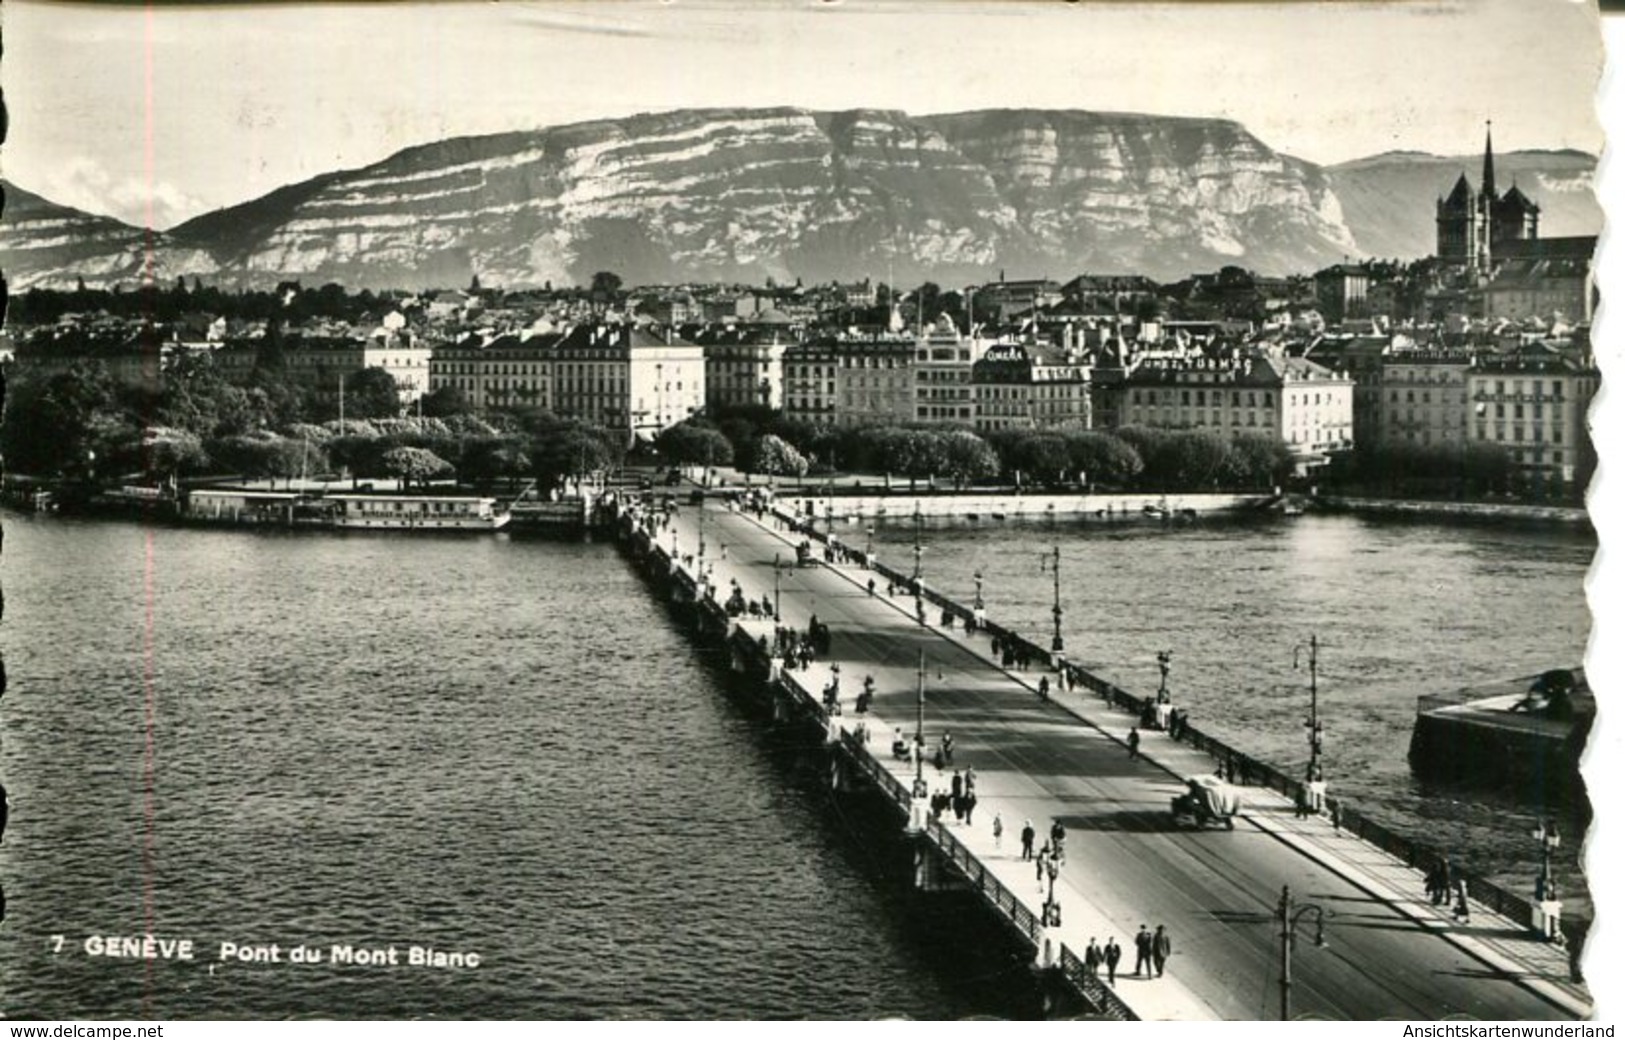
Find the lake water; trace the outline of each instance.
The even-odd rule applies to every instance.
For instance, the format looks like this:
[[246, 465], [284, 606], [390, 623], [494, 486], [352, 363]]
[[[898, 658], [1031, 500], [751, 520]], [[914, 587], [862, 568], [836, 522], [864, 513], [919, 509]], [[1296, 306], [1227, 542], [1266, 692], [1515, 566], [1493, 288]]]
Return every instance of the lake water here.
[[[997, 931], [966, 947], [943, 941], [943, 930], [982, 927], [956, 903], [909, 895], [903, 843], [872, 839], [901, 829], [829, 794], [817, 745], [753, 717], [611, 546], [493, 537], [456, 539], [170, 529], [5, 515], [3, 643], [8, 674], [0, 773], [13, 801], [0, 866], [9, 906], [0, 935], [0, 1009], [8, 1016], [595, 1018], [1024, 1016], [1036, 1011], [1024, 961]], [[192, 963], [115, 960], [87, 955], [88, 937], [150, 934], [195, 943]], [[411, 966], [412, 947], [479, 956], [477, 969]], [[397, 951], [398, 966], [331, 962], [333, 946]], [[277, 949], [278, 963], [217, 962], [225, 943]], [[320, 951], [320, 964], [290, 964], [290, 946]]]
[[[1, 776], [13, 799], [0, 870], [9, 904], [0, 937], [0, 1010], [13, 1016], [593, 1018], [1027, 1016], [1037, 1009], [1022, 955], [995, 926], [951, 899], [911, 895], [896, 820], [828, 793], [815, 741], [773, 726], [727, 690], [723, 670], [689, 641], [612, 546], [508, 537], [438, 538], [176, 529], [5, 514]], [[1309, 517], [1267, 523], [1080, 527], [940, 525], [927, 529], [926, 581], [969, 603], [979, 569], [990, 615], [1029, 634], [1048, 633], [1051, 590], [1038, 556], [1059, 543], [1070, 655], [1132, 691], [1155, 689], [1155, 649], [1174, 648], [1173, 688], [1199, 724], [1282, 765], [1302, 762], [1308, 675], [1292, 669], [1293, 645], [1319, 633], [1327, 772], [1336, 791], [1398, 829], [1439, 836], [1474, 866], [1517, 879], [1531, 871], [1533, 807], [1417, 784], [1404, 760], [1417, 695], [1579, 663], [1589, 622], [1580, 586], [1595, 543], [1581, 535]], [[88, 937], [150, 934], [195, 943], [193, 962], [115, 960], [86, 954]], [[883, 557], [909, 560], [913, 529], [882, 525], [875, 538]], [[411, 966], [411, 948], [479, 956], [479, 968]], [[333, 947], [396, 952], [400, 965], [332, 964]], [[277, 964], [217, 960], [226, 942], [277, 954]], [[317, 964], [289, 963], [294, 946], [320, 952]]]
[[[1475, 788], [1421, 783], [1406, 760], [1419, 697], [1583, 664], [1590, 619], [1583, 584], [1597, 544], [1590, 532], [1374, 519], [1345, 515], [1309, 515], [1292, 518], [1155, 523], [940, 521], [923, 529], [925, 583], [968, 606], [980, 570], [988, 616], [1046, 646], [1053, 631], [1053, 575], [1039, 561], [1060, 546], [1064, 634], [1069, 659], [1134, 693], [1153, 694], [1158, 686], [1157, 650], [1173, 650], [1170, 690], [1196, 726], [1249, 753], [1298, 774], [1309, 759], [1304, 721], [1309, 713], [1308, 640], [1319, 637], [1318, 684], [1324, 771], [1333, 792], [1399, 832], [1447, 849], [1471, 868], [1528, 895], [1538, 868], [1538, 851], [1528, 834], [1545, 812], [1565, 821], [1571, 839], [1586, 819], [1575, 807], [1549, 806]], [[912, 569], [913, 523], [880, 523], [873, 538], [877, 554]], [[1565, 855], [1570, 912], [1588, 912], [1576, 868], [1581, 842], [1570, 839]], [[836, 525], [852, 546], [867, 538], [859, 526]]]

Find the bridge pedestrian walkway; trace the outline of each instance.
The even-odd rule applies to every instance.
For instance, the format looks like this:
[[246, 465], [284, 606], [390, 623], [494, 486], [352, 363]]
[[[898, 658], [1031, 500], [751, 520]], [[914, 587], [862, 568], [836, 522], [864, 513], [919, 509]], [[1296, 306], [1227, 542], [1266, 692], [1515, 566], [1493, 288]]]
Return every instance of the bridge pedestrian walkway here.
[[[1030, 818], [1043, 844], [1051, 819], [1068, 820], [1067, 858], [1055, 887], [1064, 923], [1049, 933], [1080, 958], [1090, 939], [1115, 936], [1124, 949], [1116, 990], [1139, 1017], [1154, 1019], [1273, 1018], [1274, 996], [1267, 984], [1275, 952], [1271, 886], [1251, 884], [1245, 912], [1202, 910], [1215, 899], [1186, 894], [1174, 874], [1201, 869], [1223, 877], [1226, 865], [1182, 862], [1210, 848], [1190, 841], [1172, 852], [1155, 832], [1184, 776], [1213, 772], [1211, 757], [1152, 730], [1142, 734], [1142, 762], [1129, 769], [1122, 744], [1132, 720], [1085, 691], [1054, 691], [1051, 705], [1039, 705], [1033, 689], [1041, 672], [1011, 673], [992, 660], [987, 636], [915, 619], [912, 597], [867, 594], [867, 570], [821, 562], [814, 571], [797, 575], [782, 602], [782, 623], [803, 630], [819, 605], [842, 611], [833, 653], [792, 677], [812, 696], [840, 673], [844, 712], [833, 721], [847, 734], [865, 721], [874, 758], [904, 786], [914, 778], [914, 767], [887, 754], [893, 730], [913, 734], [917, 652], [929, 648], [932, 730], [953, 726], [960, 761], [977, 769], [977, 822], [943, 827], [1036, 918], [1045, 896], [1031, 864], [1021, 862], [1019, 831]], [[1422, 898], [1420, 873], [1352, 836], [1337, 833], [1323, 817], [1299, 818], [1283, 795], [1248, 787], [1243, 828], [1325, 868], [1359, 893], [1335, 898], [1386, 907], [1464, 952], [1476, 967], [1419, 965], [1412, 974], [1514, 982], [1539, 1001], [1511, 1000], [1512, 1012], [1488, 1010], [1476, 993], [1433, 1004], [1427, 986], [1404, 992], [1403, 973], [1372, 981], [1300, 981], [1300, 1003], [1342, 1017], [1377, 1017], [1377, 1011], [1429, 1018], [1463, 1008], [1482, 1017], [1584, 1016], [1590, 1009], [1584, 989], [1568, 982], [1567, 958], [1509, 921], [1475, 906], [1470, 923], [1458, 924]], [[689, 572], [707, 571], [719, 602], [733, 581], [758, 603], [774, 591], [773, 559], [793, 560], [796, 537], [775, 522], [710, 507], [710, 555], [684, 562]], [[1177, 949], [1166, 976], [1154, 980], [1133, 977], [1133, 933], [1140, 921], [1170, 924]], [[878, 695], [867, 717], [851, 712], [864, 672], [875, 676]], [[676, 517], [675, 546], [695, 546], [697, 509]], [[1272, 865], [1259, 873], [1281, 876], [1280, 858], [1254, 843], [1243, 851]], [[928, 765], [924, 771], [932, 788], [946, 787], [946, 776]], [[1004, 820], [1004, 837], [997, 848], [990, 828], [995, 812]], [[744, 622], [754, 634], [771, 632], [772, 622]], [[1248, 937], [1244, 951], [1228, 945], [1239, 928]], [[1231, 886], [1186, 872], [1217, 891]], [[1067, 724], [1057, 707], [1090, 725]], [[1372, 935], [1396, 925], [1368, 923]], [[1146, 857], [1161, 857], [1169, 866], [1162, 871]]]

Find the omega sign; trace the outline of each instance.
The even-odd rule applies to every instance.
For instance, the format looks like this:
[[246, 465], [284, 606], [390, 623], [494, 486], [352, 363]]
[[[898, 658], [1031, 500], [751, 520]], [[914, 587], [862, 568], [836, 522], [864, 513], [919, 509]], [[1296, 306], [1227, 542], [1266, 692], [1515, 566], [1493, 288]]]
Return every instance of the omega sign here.
[[1017, 362], [1026, 360], [1026, 353], [1023, 347], [1016, 345], [1003, 345], [989, 347], [984, 354], [984, 360], [999, 362], [1017, 361]]

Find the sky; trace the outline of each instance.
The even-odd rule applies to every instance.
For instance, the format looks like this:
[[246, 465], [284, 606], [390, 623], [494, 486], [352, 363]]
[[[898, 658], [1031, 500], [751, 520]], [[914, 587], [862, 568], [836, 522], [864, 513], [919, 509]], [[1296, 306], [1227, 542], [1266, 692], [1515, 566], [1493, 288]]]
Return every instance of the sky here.
[[994, 107], [1079, 108], [1233, 118], [1278, 150], [1317, 162], [1336, 162], [1398, 148], [1459, 155], [1481, 149], [1484, 120], [1493, 118], [1497, 148], [1602, 148], [1593, 102], [1602, 60], [1596, 7], [1585, 0], [1334, 0], [1286, 3], [974, 0], [615, 0], [583, 2], [174, 6], [97, 5], [8, 0], [3, 6], [5, 53], [0, 69], [12, 125], [0, 162], [4, 177], [56, 201], [157, 228], [331, 170], [364, 166], [408, 146], [438, 139], [688, 106], [783, 105], [828, 109], [881, 106], [917, 114]]

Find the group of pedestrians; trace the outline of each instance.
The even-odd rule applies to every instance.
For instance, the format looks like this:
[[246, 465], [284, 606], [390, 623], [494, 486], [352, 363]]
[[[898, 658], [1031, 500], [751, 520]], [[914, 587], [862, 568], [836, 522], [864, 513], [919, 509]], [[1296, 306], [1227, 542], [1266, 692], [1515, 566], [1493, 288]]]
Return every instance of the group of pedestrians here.
[[1098, 977], [1102, 966], [1106, 969], [1108, 984], [1115, 987], [1117, 968], [1122, 956], [1122, 949], [1117, 943], [1114, 936], [1110, 936], [1103, 948], [1092, 935], [1085, 950], [1084, 959], [1085, 972], [1091, 976]]
[[[931, 799], [931, 810], [934, 818], [940, 819], [944, 812], [951, 811], [956, 822], [967, 825], [971, 825], [976, 802], [974, 770], [967, 769], [963, 774], [956, 770], [952, 776], [950, 790], [939, 790]], [[996, 818], [994, 823], [996, 840], [1002, 829], [1002, 821]]]
[[1001, 662], [1003, 668], [1025, 671], [1029, 669], [1031, 664], [1031, 650], [1029, 645], [1012, 637], [1005, 637], [995, 634], [992, 641], [992, 656]]
[[1154, 934], [1142, 923], [1135, 939], [1136, 955], [1135, 976], [1143, 975], [1161, 977], [1172, 951], [1171, 938], [1165, 927], [1159, 923]]
[[1452, 906], [1453, 916], [1459, 922], [1466, 923], [1471, 918], [1466, 892], [1465, 878], [1453, 869], [1448, 856], [1441, 856], [1425, 876], [1424, 889], [1434, 906]]

